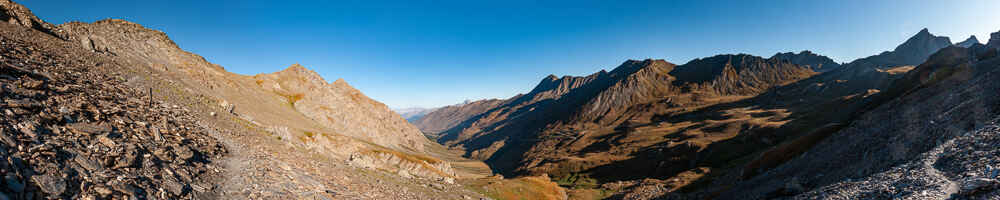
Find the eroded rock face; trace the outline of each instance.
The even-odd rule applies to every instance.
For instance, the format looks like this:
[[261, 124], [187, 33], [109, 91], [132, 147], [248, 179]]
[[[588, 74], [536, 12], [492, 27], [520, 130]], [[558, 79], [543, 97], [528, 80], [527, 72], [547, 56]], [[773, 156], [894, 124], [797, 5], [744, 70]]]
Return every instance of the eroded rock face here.
[[381, 151], [377, 150], [375, 151], [356, 153], [351, 155], [348, 161], [351, 165], [366, 168], [371, 168], [394, 171], [402, 177], [409, 178], [417, 177], [430, 179], [453, 183], [457, 175], [450, 163], [427, 157], [405, 157], [411, 155], [404, 155], [387, 151]]

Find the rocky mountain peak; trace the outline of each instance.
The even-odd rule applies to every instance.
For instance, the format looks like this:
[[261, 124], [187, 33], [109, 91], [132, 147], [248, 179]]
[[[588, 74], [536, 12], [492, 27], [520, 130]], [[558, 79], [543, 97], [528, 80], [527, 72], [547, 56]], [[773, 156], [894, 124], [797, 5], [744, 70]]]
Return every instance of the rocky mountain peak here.
[[[922, 30], [902, 44], [896, 47], [894, 51], [897, 53], [906, 54], [919, 54], [919, 56], [925, 58], [939, 49], [946, 47], [952, 44], [948, 37], [940, 36], [936, 36], [930, 33], [927, 28], [922, 29]], [[922, 62], [922, 60], [915, 62]]]
[[645, 68], [663, 66], [669, 64], [669, 63], [662, 59], [655, 59], [633, 60], [631, 59], [626, 61], [618, 67], [617, 67], [609, 73], [616, 75], [625, 74], [631, 74], [635, 72]]
[[296, 63], [281, 71], [273, 73], [278, 79], [297, 82], [297, 84], [303, 84], [302, 86], [308, 85], [312, 87], [318, 87], [326, 84], [326, 82], [319, 74], [312, 70], [308, 69], [301, 65]]
[[970, 47], [976, 44], [980, 44], [980, 42], [975, 36], [974, 34], [964, 41], [955, 44], [958, 46], [966, 48]]
[[936, 36], [932, 34], [925, 28], [915, 35], [906, 40], [905, 42], [899, 45], [892, 51], [887, 51], [880, 54], [860, 59], [853, 61], [846, 65], [854, 67], [887, 69], [894, 67], [910, 65], [917, 65], [922, 63], [933, 53], [952, 44], [949, 38]]
[[934, 36], [932, 35], [931, 35], [928, 29], [929, 28], [922, 28], [918, 33], [917, 35], [925, 35]]
[[559, 78], [553, 74], [551, 74], [547, 76], [542, 80], [546, 80], [553, 81]]

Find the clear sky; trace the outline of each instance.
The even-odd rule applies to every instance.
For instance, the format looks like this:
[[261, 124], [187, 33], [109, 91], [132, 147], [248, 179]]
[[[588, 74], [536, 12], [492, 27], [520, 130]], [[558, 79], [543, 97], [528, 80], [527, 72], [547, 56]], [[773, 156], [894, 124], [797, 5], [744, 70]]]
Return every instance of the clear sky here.
[[179, 0], [163, 1], [110, 0], [92, 1], [40, 0], [17, 0], [43, 19], [56, 24], [72, 21], [90, 22], [107, 18], [126, 19], [167, 33], [181, 48], [201, 55], [233, 72], [249, 75], [279, 71], [296, 62], [314, 70], [329, 81], [342, 78], [369, 96], [392, 107], [433, 107], [458, 103], [468, 99], [505, 98], [528, 91], [546, 75], [585, 75], [604, 69], [612, 69], [627, 59], [657, 58], [680, 64], [696, 58], [725, 53], [746, 53], [768, 57], [778, 52], [809, 50], [829, 56], [838, 62], [846, 62], [891, 49], [926, 26], [932, 34], [949, 36], [956, 43], [974, 34], [985, 43], [990, 33], [1000, 30], [1000, 0], [944, 1], [917, 0], [873, 1], [854, 0], [834, 1], [606, 1], [384, 1], [370, 0], [348, 1]]

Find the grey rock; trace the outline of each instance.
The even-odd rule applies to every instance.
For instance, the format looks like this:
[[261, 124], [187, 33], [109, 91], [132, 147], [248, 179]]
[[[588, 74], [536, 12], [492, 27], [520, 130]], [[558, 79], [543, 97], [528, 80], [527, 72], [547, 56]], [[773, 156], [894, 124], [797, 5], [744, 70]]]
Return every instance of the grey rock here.
[[86, 135], [92, 135], [103, 134], [107, 133], [111, 131], [111, 127], [105, 124], [99, 125], [94, 124], [90, 123], [75, 123], [68, 126], [69, 130], [73, 131], [74, 133]]
[[138, 197], [142, 192], [142, 190], [130, 184], [123, 183], [119, 183], [117, 184], [113, 184], [112, 187], [114, 190], [122, 193], [128, 196], [133, 197]]
[[188, 147], [177, 146], [173, 148], [172, 148], [174, 152], [178, 157], [179, 159], [183, 160], [187, 160], [192, 158], [193, 156], [194, 158], [194, 152], [189, 149]]
[[969, 195], [984, 191], [989, 191], [994, 189], [998, 186], [1000, 186], [1000, 182], [994, 179], [982, 178], [974, 178], [976, 179], [967, 180], [962, 182], [960, 190], [960, 193], [964, 195]]
[[102, 196], [100, 197], [106, 197], [112, 194], [113, 193], [112, 190], [108, 189], [107, 187], [101, 186], [96, 186], [92, 189], [98, 194]]
[[182, 195], [184, 191], [185, 185], [182, 184], [178, 182], [175, 178], [169, 177], [170, 178], [165, 178], [163, 181], [163, 185], [167, 190], [175, 195]]
[[40, 187], [42, 191], [50, 195], [54, 196], [61, 195], [66, 189], [66, 184], [63, 179], [56, 176], [48, 175], [35, 175], [37, 176], [32, 176], [32, 180]]
[[99, 163], [84, 156], [80, 155], [79, 155], [74, 158], [74, 161], [87, 170], [92, 173], [95, 173], [100, 172], [104, 170], [104, 167]]

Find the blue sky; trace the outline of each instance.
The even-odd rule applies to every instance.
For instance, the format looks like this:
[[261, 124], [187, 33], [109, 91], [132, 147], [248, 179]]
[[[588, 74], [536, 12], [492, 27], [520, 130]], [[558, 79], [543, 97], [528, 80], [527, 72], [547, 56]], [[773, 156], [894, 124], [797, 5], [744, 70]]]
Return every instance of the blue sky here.
[[990, 33], [1000, 30], [1000, 1], [990, 0], [956, 1], [865, 1], [855, 0], [833, 1], [627, 1], [265, 1], [259, 0], [223, 1], [183, 0], [161, 1], [107, 0], [98, 1], [20, 0], [39, 17], [56, 24], [71, 21], [90, 22], [107, 18], [126, 19], [167, 33], [181, 48], [201, 55], [233, 72], [250, 75], [278, 71], [297, 62], [316, 71], [329, 81], [341, 78], [371, 97], [393, 107], [433, 107], [458, 103], [468, 99], [505, 98], [528, 91], [546, 75], [585, 75], [604, 69], [612, 69], [627, 59], [657, 58], [680, 64], [696, 58], [726, 53], [747, 53], [768, 57], [778, 52], [809, 50], [829, 56], [838, 62], [846, 62], [891, 49], [926, 26], [933, 34], [950, 36], [954, 43], [974, 34], [985, 43]]

